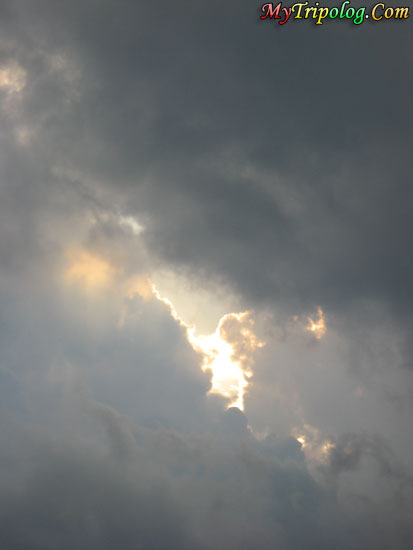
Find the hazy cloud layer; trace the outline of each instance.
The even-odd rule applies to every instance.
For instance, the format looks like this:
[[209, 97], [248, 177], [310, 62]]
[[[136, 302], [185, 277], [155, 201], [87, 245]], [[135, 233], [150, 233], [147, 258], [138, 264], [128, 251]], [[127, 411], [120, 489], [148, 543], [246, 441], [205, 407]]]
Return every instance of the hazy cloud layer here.
[[[413, 402], [411, 204], [412, 89], [410, 21], [354, 26], [333, 21], [317, 29], [309, 22], [279, 26], [259, 19], [259, 5], [252, 2], [149, 2], [4, 0], [0, 7], [0, 456], [0, 546], [6, 550], [59, 548], [146, 549], [407, 549], [412, 547], [413, 489], [411, 422]], [[221, 331], [245, 368], [252, 371], [245, 397], [245, 414], [228, 407], [228, 399], [210, 394], [211, 372], [201, 370], [201, 357], [189, 344], [185, 327], [154, 294], [149, 279], [164, 270], [175, 275], [188, 302], [197, 300], [197, 290], [208, 293], [214, 312], [224, 293], [242, 311], [251, 311], [242, 333], [229, 316]], [[320, 340], [306, 328], [322, 306], [328, 331]]]

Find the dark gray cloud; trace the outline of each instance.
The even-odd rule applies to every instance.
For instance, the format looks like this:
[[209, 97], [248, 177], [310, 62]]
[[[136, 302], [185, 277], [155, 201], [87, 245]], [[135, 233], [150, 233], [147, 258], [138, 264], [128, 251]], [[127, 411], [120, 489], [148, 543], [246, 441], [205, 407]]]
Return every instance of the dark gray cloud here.
[[[0, 543], [5, 550], [71, 548], [287, 549], [412, 548], [411, 464], [413, 449], [409, 436], [413, 401], [411, 338], [412, 323], [411, 188], [411, 21], [354, 26], [332, 22], [318, 28], [307, 22], [283, 26], [259, 21], [259, 3], [230, 1], [222, 3], [77, 1], [62, 2], [3, 1], [0, 8], [0, 363], [1, 428]], [[166, 305], [144, 294], [144, 277], [161, 268], [187, 276], [189, 288], [230, 289], [244, 309], [256, 309], [258, 335], [268, 343], [257, 355], [245, 400], [246, 416], [218, 396], [207, 396], [211, 380]], [[85, 253], [102, 262], [113, 284], [93, 293], [67, 280], [68, 261]], [[326, 311], [327, 336], [319, 342], [303, 328], [318, 304]], [[132, 215], [146, 228], [138, 237], [123, 219]], [[133, 279], [144, 296], [127, 297]], [[301, 429], [307, 440], [302, 449], [295, 438]]]
[[[256, 8], [246, 3], [209, 4], [204, 9], [184, 3], [158, 4], [155, 17], [152, 6], [126, 4], [115, 17], [113, 3], [72, 4], [63, 8], [40, 2], [34, 12], [25, 4], [10, 9], [20, 22], [18, 29], [35, 49], [27, 52], [20, 45], [21, 57], [36, 73], [26, 105], [33, 123], [40, 124], [44, 155], [53, 154], [53, 163], [69, 165], [111, 187], [131, 211], [148, 216], [147, 244], [165, 260], [227, 278], [250, 298], [265, 300], [270, 295], [278, 302], [297, 300], [305, 306], [322, 301], [332, 307], [367, 297], [405, 305], [410, 303], [411, 264], [406, 249], [411, 228], [409, 158], [411, 108], [408, 100], [412, 82], [406, 67], [409, 37], [407, 24], [357, 27], [296, 25], [281, 30], [258, 20]], [[51, 50], [70, 55], [79, 69], [78, 82], [59, 77], [45, 65], [45, 55]], [[40, 30], [47, 25], [47, 38]]]

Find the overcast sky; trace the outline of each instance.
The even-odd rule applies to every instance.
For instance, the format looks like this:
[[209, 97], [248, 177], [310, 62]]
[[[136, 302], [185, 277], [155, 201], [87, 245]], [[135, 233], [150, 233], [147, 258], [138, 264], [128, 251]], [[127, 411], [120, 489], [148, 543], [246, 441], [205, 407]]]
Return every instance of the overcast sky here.
[[412, 20], [356, 24], [349, 21], [291, 21], [282, 26], [271, 20], [260, 21], [260, 3], [252, 0], [150, 2], [143, 0], [0, 0], [0, 547], [5, 550], [410, 550], [413, 546], [413, 355]]

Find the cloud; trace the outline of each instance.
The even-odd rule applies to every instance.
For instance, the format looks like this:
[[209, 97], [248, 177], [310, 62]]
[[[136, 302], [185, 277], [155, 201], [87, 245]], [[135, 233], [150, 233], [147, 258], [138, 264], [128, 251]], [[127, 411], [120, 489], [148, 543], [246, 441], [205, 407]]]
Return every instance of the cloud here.
[[12, 62], [7, 65], [3, 66], [0, 70], [0, 88], [5, 89], [7, 93], [11, 94], [20, 92], [25, 87], [26, 83], [26, 75], [24, 70], [17, 64]]
[[[411, 200], [410, 169], [411, 113], [409, 60], [410, 38], [406, 24], [353, 27], [297, 25], [280, 30], [260, 23], [258, 7], [247, 3], [125, 3], [122, 7], [110, 0], [62, 3], [40, 0], [35, 4], [5, 1], [0, 20], [0, 349], [1, 410], [0, 543], [5, 549], [90, 548], [286, 549], [409, 549], [412, 545], [411, 469], [413, 450], [410, 439], [413, 389], [411, 368]], [[171, 273], [182, 302], [201, 304], [189, 320], [176, 308], [184, 321], [197, 326], [196, 315], [215, 327], [248, 380], [244, 395], [245, 413], [230, 407], [228, 397], [210, 393], [212, 378], [188, 340], [187, 329], [153, 293], [151, 281], [164, 272]]]

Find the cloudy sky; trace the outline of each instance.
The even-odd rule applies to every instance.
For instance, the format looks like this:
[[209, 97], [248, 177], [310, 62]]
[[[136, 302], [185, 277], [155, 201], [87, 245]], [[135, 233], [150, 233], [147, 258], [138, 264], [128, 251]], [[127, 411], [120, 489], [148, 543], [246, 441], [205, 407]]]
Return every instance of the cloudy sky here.
[[284, 26], [260, 18], [260, 3], [249, 1], [41, 0], [0, 0], [0, 547], [5, 550], [374, 550], [407, 550], [413, 548], [413, 266], [412, 241], [412, 36], [410, 20], [354, 25], [350, 21], [292, 22]]

